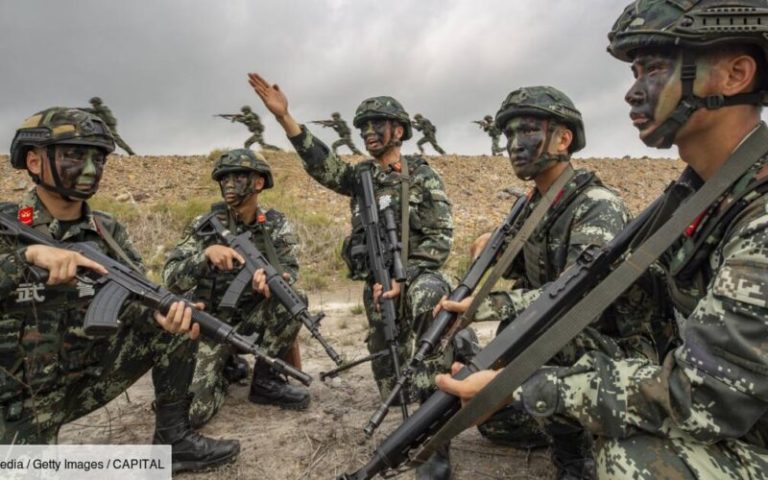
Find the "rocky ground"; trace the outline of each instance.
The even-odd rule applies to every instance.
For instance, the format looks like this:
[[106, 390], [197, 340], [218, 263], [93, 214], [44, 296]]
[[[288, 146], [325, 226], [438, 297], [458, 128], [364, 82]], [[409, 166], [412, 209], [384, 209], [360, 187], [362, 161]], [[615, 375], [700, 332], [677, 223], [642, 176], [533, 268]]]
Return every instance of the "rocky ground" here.
[[[223, 410], [202, 431], [209, 436], [240, 439], [243, 448], [238, 462], [216, 471], [178, 475], [182, 478], [332, 479], [340, 473], [354, 471], [366, 461], [370, 452], [399, 422], [398, 413], [393, 411], [371, 441], [365, 439], [361, 429], [378, 404], [378, 395], [366, 364], [325, 383], [316, 380], [311, 386], [312, 404], [306, 412], [287, 412], [275, 407], [252, 405], [247, 400], [247, 386], [233, 385]], [[183, 223], [171, 222], [164, 216], [170, 205], [199, 202], [203, 208], [216, 194], [209, 180], [211, 161], [204, 156], [194, 157], [111, 157], [96, 204], [114, 206], [118, 212], [126, 211], [124, 221], [145, 258], [160, 257], [166, 248], [179, 238]], [[427, 159], [445, 179], [447, 191], [453, 202], [457, 238], [449, 270], [460, 274], [469, 240], [498, 224], [512, 204], [512, 193], [525, 186], [513, 176], [509, 162], [503, 157], [449, 155]], [[308, 272], [323, 265], [321, 258], [336, 256], [341, 235], [348, 229], [348, 200], [319, 186], [305, 174], [293, 153], [271, 153], [268, 158], [275, 171], [277, 189], [266, 198], [279, 204], [282, 210], [316, 214], [320, 225], [307, 224], [300, 232], [305, 243], [313, 246], [302, 251], [303, 271]], [[147, 375], [123, 395], [105, 407], [63, 428], [61, 438], [62, 443], [142, 443], [150, 441], [154, 420], [150, 405], [154, 393]], [[529, 452], [496, 446], [484, 440], [474, 431], [465, 432], [454, 441], [452, 449], [456, 480], [550, 478], [553, 472], [546, 450]], [[310, 284], [324, 287], [310, 292], [310, 309], [326, 311], [322, 330], [334, 346], [350, 359], [366, 355], [363, 341], [367, 324], [360, 308], [361, 284], [346, 281], [337, 269], [320, 272], [326, 281]], [[578, 159], [574, 164], [596, 170], [604, 182], [622, 194], [635, 214], [646, 205], [683, 169], [679, 160], [627, 159]], [[32, 185], [25, 173], [11, 170], [6, 158], [0, 158], [0, 200], [15, 200]], [[333, 366], [320, 346], [303, 330], [300, 337], [304, 370], [315, 377]], [[482, 323], [477, 327], [484, 342], [491, 338], [496, 325]], [[123, 209], [119, 205], [130, 205], [139, 215]]]

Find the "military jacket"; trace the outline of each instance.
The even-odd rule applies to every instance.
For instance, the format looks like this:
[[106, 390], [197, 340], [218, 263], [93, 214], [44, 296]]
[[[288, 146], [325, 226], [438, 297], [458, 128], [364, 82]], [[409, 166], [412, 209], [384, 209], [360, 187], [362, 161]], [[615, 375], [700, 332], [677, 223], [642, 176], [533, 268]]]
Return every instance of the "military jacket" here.
[[259, 133], [265, 131], [262, 123], [257, 115], [251, 112], [252, 113], [244, 114], [236, 118], [248, 128], [252, 132]]
[[[0, 235], [0, 404], [34, 394], [42, 394], [58, 388], [85, 375], [100, 375], [99, 363], [108, 345], [108, 337], [89, 337], [82, 328], [85, 313], [95, 294], [93, 285], [78, 280], [75, 286], [65, 285], [49, 286], [31, 276], [23, 256], [23, 249], [27, 246], [16, 243], [15, 239]], [[136, 265], [143, 268], [141, 258], [134, 248], [124, 227], [108, 214], [90, 210], [86, 202], [81, 220], [73, 222], [60, 222], [52, 217], [33, 190], [26, 195], [20, 204], [3, 203], [0, 207], [5, 214], [16, 216], [36, 229], [58, 240], [66, 242], [92, 242], [108, 255], [122, 262], [120, 256], [111, 250], [103, 239], [102, 228], [110, 234], [127, 257]], [[137, 319], [150, 322], [148, 310], [136, 304], [129, 304], [120, 314], [121, 323], [126, 324]]]
[[337, 120], [332, 120], [333, 124], [332, 125], [333, 130], [342, 138], [349, 137], [351, 133], [349, 128], [344, 120], [341, 119]]
[[414, 121], [413, 125], [415, 129], [421, 131], [426, 137], [433, 136], [436, 132], [436, 128], [427, 118], [422, 118], [422, 120]]
[[[762, 448], [768, 446], [768, 292], [768, 199], [765, 184], [757, 191], [753, 185], [768, 178], [768, 156], [757, 160], [751, 170], [684, 232], [679, 241], [665, 253], [658, 264], [668, 280], [668, 298], [672, 303], [678, 330], [678, 345], [659, 366], [640, 359], [613, 361], [598, 353], [586, 355], [572, 368], [539, 371], [522, 389], [526, 405], [540, 405], [543, 414], [557, 413], [574, 417], [596, 434], [623, 438], [639, 430], [670, 438], [693, 438], [706, 444], [726, 439], [737, 439]], [[679, 184], [668, 190], [667, 195], [682, 191], [692, 192], [702, 180], [695, 178], [690, 184]], [[690, 169], [687, 177], [696, 177]]]
[[[204, 237], [200, 236], [197, 231], [206, 215], [196, 217], [185, 229], [184, 237], [168, 255], [163, 272], [164, 282], [171, 291], [180, 294], [187, 294], [194, 299], [205, 302], [212, 313], [225, 321], [236, 323], [242, 320], [264, 298], [247, 287], [239, 299], [235, 309], [228, 311], [219, 308], [218, 304], [229, 286], [239, 272], [239, 268], [229, 272], [218, 270], [209, 263], [203, 252], [211, 245], [224, 244], [218, 236]], [[234, 235], [250, 232], [253, 243], [275, 268], [290, 275], [289, 283], [295, 282], [299, 272], [299, 266], [297, 258], [298, 238], [294, 227], [283, 214], [276, 210], [259, 211], [256, 222], [248, 226], [235, 218], [224, 203], [214, 205], [212, 211], [218, 213], [221, 220]], [[270, 258], [270, 248], [266, 241], [271, 242], [276, 260]]]
[[[612, 191], [603, 185], [594, 172], [578, 169], [527, 241], [505, 277], [515, 280], [514, 291], [493, 291], [483, 303], [476, 316], [477, 320], [507, 320], [515, 317], [537, 298], [543, 286], [556, 279], [568, 267], [573, 264], [580, 254], [590, 245], [603, 246], [624, 228], [630, 217], [629, 211], [623, 201]], [[542, 198], [537, 191], [518, 222], [515, 231], [519, 229]]]
[[[452, 204], [447, 197], [442, 179], [420, 156], [407, 156], [410, 175], [409, 204], [409, 251], [407, 273], [409, 281], [424, 270], [437, 270], [443, 265], [449, 255], [453, 240]], [[345, 242], [343, 255], [350, 268], [350, 275], [357, 279], [366, 279], [369, 273], [366, 265], [350, 252], [357, 246], [365, 243], [359, 212], [358, 200], [355, 193], [355, 185], [360, 166], [346, 163], [333, 154], [327, 146], [302, 127], [302, 133], [290, 139], [302, 159], [305, 170], [321, 184], [340, 194], [351, 197], [352, 232]], [[374, 188], [380, 207], [384, 201], [390, 205], [395, 213], [399, 238], [401, 229], [401, 177], [399, 172], [392, 168], [384, 170], [373, 160], [365, 160], [373, 169]]]
[[112, 129], [117, 126], [117, 121], [109, 108], [102, 104], [102, 105], [86, 110], [96, 115], [100, 118]]

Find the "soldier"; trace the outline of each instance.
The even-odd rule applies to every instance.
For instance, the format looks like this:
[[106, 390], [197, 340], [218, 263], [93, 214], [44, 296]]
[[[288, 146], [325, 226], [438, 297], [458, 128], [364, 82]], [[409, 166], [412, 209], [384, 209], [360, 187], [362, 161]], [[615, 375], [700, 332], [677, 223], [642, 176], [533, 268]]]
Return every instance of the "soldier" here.
[[440, 155], [445, 155], [446, 153], [438, 144], [435, 136], [437, 128], [427, 119], [420, 114], [417, 113], [414, 117], [414, 121], [412, 123], [413, 128], [423, 133], [423, 137], [417, 141], [417, 146], [421, 154], [425, 154], [422, 145], [428, 142]]
[[117, 145], [130, 155], [135, 155], [134, 151], [130, 148], [120, 136], [117, 131], [117, 121], [109, 108], [103, 104], [101, 97], [94, 97], [89, 100], [93, 108], [88, 108], [82, 109], [101, 118], [108, 127]]
[[499, 140], [501, 135], [501, 131], [499, 127], [497, 127], [492, 116], [487, 114], [482, 121], [474, 121], [492, 138], [492, 156], [502, 155], [504, 150], [499, 146]]
[[[94, 296], [93, 286], [80, 280], [73, 284], [78, 266], [106, 274], [103, 267], [74, 252], [40, 245], [19, 245], [14, 238], [0, 235], [0, 404], [0, 437], [3, 443], [55, 444], [60, 426], [93, 411], [119, 395], [152, 367], [156, 402], [156, 425], [153, 442], [172, 445], [173, 471], [204, 468], [236, 458], [239, 451], [238, 441], [219, 441], [200, 436], [191, 429], [188, 414], [191, 398], [186, 394], [192, 377], [197, 342], [166, 333], [152, 324], [152, 313], [138, 304], [130, 304], [122, 310], [118, 332], [104, 337], [87, 336], [83, 329], [84, 313]], [[11, 147], [11, 164], [15, 169], [26, 169], [36, 185], [18, 204], [2, 203], [0, 210], [61, 242], [92, 242], [105, 253], [135, 269], [143, 270], [142, 260], [133, 247], [125, 228], [108, 214], [91, 210], [86, 200], [97, 191], [108, 154], [115, 148], [108, 126], [99, 118], [82, 110], [53, 107], [29, 117], [16, 132]], [[155, 320], [169, 332], [190, 331], [191, 309], [179, 301], [170, 308], [167, 319], [155, 311]], [[37, 281], [28, 268], [31, 264], [49, 271], [47, 284]], [[194, 326], [192, 337], [200, 331]]]
[[[583, 251], [591, 245], [603, 246], [625, 227], [630, 215], [625, 203], [611, 190], [604, 186], [595, 173], [584, 169], [574, 170], [570, 162], [571, 155], [584, 147], [586, 142], [581, 114], [569, 97], [552, 86], [534, 86], [517, 89], [507, 96], [496, 115], [495, 126], [508, 138], [507, 151], [517, 178], [535, 183], [535, 190], [517, 224], [518, 231], [540, 201], [542, 196], [560, 176], [572, 175], [527, 241], [505, 276], [514, 280], [514, 290], [493, 292], [484, 299], [474, 318], [478, 321], [500, 321], [498, 331], [504, 329], [538, 296], [540, 291], [574, 263]], [[631, 355], [642, 353], [655, 359], [652, 342], [642, 343], [645, 337], [644, 323], [623, 311], [609, 313], [585, 335], [559, 353], [552, 363], [571, 366], [587, 349], [599, 349], [612, 356], [622, 356], [625, 350]], [[480, 426], [481, 433], [488, 438], [523, 448], [542, 446], [549, 442], [532, 417], [522, 411], [510, 406]], [[589, 476], [595, 465], [589, 459], [589, 439], [578, 430], [553, 436], [552, 455], [560, 476], [578, 478]], [[463, 313], [475, 297], [469, 297], [460, 303], [443, 300], [436, 311], [443, 307], [450, 311]], [[486, 233], [474, 242], [471, 255], [477, 255], [491, 235]]]
[[331, 120], [309, 122], [312, 123], [319, 124], [325, 127], [331, 127], [340, 137], [340, 139], [334, 142], [331, 147], [332, 152], [336, 155], [337, 153], [337, 148], [345, 145], [356, 155], [363, 155], [355, 146], [351, 138], [351, 133], [349, 128], [345, 121], [341, 117], [339, 112], [333, 112]]
[[[764, 187], [768, 173], [768, 132], [760, 119], [761, 104], [768, 93], [767, 77], [768, 29], [765, 20], [768, 10], [765, 0], [703, 0], [696, 2], [666, 2], [637, 0], [624, 10], [609, 35], [609, 53], [630, 64], [635, 80], [626, 95], [632, 121], [645, 144], [665, 149], [674, 144], [688, 167], [682, 176], [666, 190], [652, 223], [667, 220], [680, 204], [693, 201], [694, 191], [712, 186], [711, 179], [722, 179], [725, 174], [742, 176], [710, 205], [701, 207], [702, 214], [682, 232], [676, 242], [663, 253], [656, 265], [663, 273], [667, 290], [656, 301], [669, 305], [673, 313], [668, 320], [676, 329], [675, 341], [660, 364], [639, 359], [613, 360], [597, 352], [584, 355], [573, 368], [541, 369], [514, 393], [514, 400], [547, 423], [578, 422], [598, 437], [595, 454], [600, 478], [763, 478], [768, 468], [766, 445], [768, 418], [768, 332], [764, 321], [768, 316], [768, 196]], [[442, 387], [467, 399], [496, 373], [484, 371], [459, 384], [444, 376], [438, 380]], [[733, 169], [745, 159], [750, 166], [745, 173]], [[736, 150], [746, 143], [755, 148]]]
[[258, 115], [250, 109], [251, 107], [246, 105], [241, 108], [242, 113], [231, 118], [231, 122], [238, 122], [244, 124], [252, 134], [244, 143], [244, 148], [248, 149], [253, 143], [258, 143], [263, 149], [274, 150], [280, 150], [278, 147], [265, 143], [263, 136], [264, 128]]
[[[237, 266], [244, 264], [243, 258], [233, 249], [221, 244], [221, 239], [199, 235], [198, 229], [207, 214], [193, 220], [185, 231], [184, 238], [168, 255], [163, 274], [166, 286], [177, 293], [190, 292], [194, 300], [204, 302], [215, 316], [239, 327], [239, 332], [248, 335], [257, 332], [261, 348], [271, 357], [285, 357], [296, 338], [301, 325], [268, 290], [263, 269], [254, 274], [253, 291], [242, 294], [235, 309], [224, 309], [216, 307], [237, 273]], [[236, 149], [221, 155], [213, 167], [212, 178], [219, 184], [224, 202], [213, 205], [212, 210], [234, 235], [250, 231], [255, 245], [291, 284], [296, 281], [299, 268], [296, 257], [297, 237], [293, 225], [277, 210], [263, 208], [259, 203], [259, 193], [274, 186], [271, 169], [262, 156], [248, 149]], [[228, 346], [203, 340], [200, 344], [191, 391], [194, 395], [190, 416], [195, 426], [205, 424], [222, 406], [229, 381], [224, 371], [228, 361], [237, 361], [236, 353]], [[266, 364], [256, 361], [249, 396], [251, 403], [272, 404], [285, 408], [300, 410], [306, 409], [310, 402], [309, 391], [304, 387], [291, 385]]]
[[[449, 255], [453, 236], [452, 206], [445, 193], [442, 178], [419, 156], [401, 156], [400, 145], [412, 136], [411, 124], [407, 113], [396, 99], [384, 96], [365, 99], [356, 110], [353, 125], [359, 129], [367, 150], [374, 158], [365, 162], [374, 169], [375, 194], [380, 200], [389, 201], [395, 212], [401, 212], [402, 164], [407, 162], [409, 176], [408, 191], [408, 220], [411, 235], [403, 242], [408, 248], [405, 286], [393, 281], [392, 288], [385, 295], [405, 303], [399, 306], [404, 315], [398, 318], [400, 364], [410, 357], [413, 336], [427, 328], [432, 319], [431, 309], [450, 288], [439, 270]], [[371, 353], [387, 350], [383, 321], [376, 307], [382, 287], [374, 284], [364, 253], [358, 253], [359, 247], [365, 244], [364, 232], [360, 223], [358, 199], [355, 195], [354, 186], [359, 167], [341, 161], [303, 125], [299, 125], [289, 113], [287, 99], [278, 87], [269, 84], [257, 74], [249, 74], [250, 83], [283, 128], [302, 159], [306, 171], [321, 184], [342, 195], [351, 196], [352, 234], [345, 239], [342, 254], [354, 279], [365, 280], [364, 303], [369, 324], [368, 348]], [[372, 368], [382, 399], [386, 398], [395, 380], [392, 360], [386, 356], [373, 360]], [[450, 469], [446, 450], [434, 456], [419, 472], [420, 478], [449, 479]], [[414, 378], [414, 395], [421, 400], [434, 390], [432, 378], [426, 371]], [[427, 371], [445, 371], [449, 358], [438, 354], [429, 359]], [[401, 235], [402, 218], [397, 214], [398, 235]]]

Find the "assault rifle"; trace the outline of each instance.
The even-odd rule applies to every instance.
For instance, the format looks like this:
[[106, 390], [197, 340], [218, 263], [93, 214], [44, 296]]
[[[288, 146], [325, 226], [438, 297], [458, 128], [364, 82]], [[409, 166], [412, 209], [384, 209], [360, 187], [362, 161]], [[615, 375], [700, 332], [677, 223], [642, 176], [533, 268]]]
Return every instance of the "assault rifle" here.
[[310, 121], [307, 123], [320, 125], [324, 127], [332, 127], [335, 123], [331, 120], [319, 120], [315, 121]]
[[341, 357], [320, 333], [318, 326], [325, 314], [321, 313], [314, 315], [310, 314], [307, 306], [274, 266], [268, 261], [251, 240], [251, 232], [245, 232], [236, 236], [225, 227], [214, 212], [208, 215], [197, 229], [197, 234], [202, 237], [215, 235], [222, 239], [226, 245], [238, 252], [245, 260], [245, 265], [226, 290], [218, 306], [222, 308], [234, 308], [239, 298], [246, 289], [251, 287], [251, 282], [254, 272], [259, 269], [264, 270], [270, 291], [287, 310], [293, 318], [298, 318], [321, 345], [336, 365], [341, 365], [343, 361]]
[[[460, 380], [480, 370], [502, 367], [521, 355], [528, 345], [550, 329], [556, 321], [565, 316], [574, 305], [605, 278], [628, 249], [635, 236], [654, 213], [661, 199], [658, 199], [609, 243], [602, 247], [590, 246], [585, 249], [570, 268], [542, 291], [537, 299], [463, 368], [453, 377]], [[406, 464], [412, 459], [412, 454], [442, 428], [461, 408], [460, 399], [438, 390], [420, 408], [381, 443], [367, 464], [356, 472], [339, 476], [336, 480], [369, 480], [380, 474], [385, 476], [407, 468]]]
[[[397, 230], [394, 214], [390, 205], [379, 205], [375, 196], [371, 166], [363, 163], [358, 177], [356, 188], [362, 222], [365, 234], [367, 261], [375, 282], [382, 285], [382, 294], [391, 290], [391, 279], [401, 283], [407, 278], [400, 256], [400, 243], [397, 237]], [[400, 367], [397, 352], [397, 316], [395, 299], [382, 297], [379, 300], [384, 326], [384, 333], [389, 355], [393, 364], [396, 376], [400, 378]], [[332, 376], [357, 364], [385, 355], [385, 353], [377, 352], [364, 359], [339, 367], [333, 371], [321, 374], [321, 379]], [[405, 419], [408, 415], [406, 398], [402, 389], [399, 394], [402, 412]], [[384, 221], [382, 226], [379, 219], [379, 209], [381, 211]]]
[[[418, 349], [403, 372], [398, 378], [388, 396], [369, 420], [364, 430], [366, 436], [371, 436], [380, 425], [386, 416], [389, 409], [405, 385], [412, 377], [419, 365], [423, 363], [426, 356], [430, 354], [439, 343], [445, 348], [451, 338], [444, 338], [446, 334], [450, 335], [451, 328], [458, 320], [458, 314], [442, 309], [434, 319], [429, 329], [420, 337]], [[470, 296], [480, 282], [486, 272], [493, 264], [503, 249], [506, 240], [513, 232], [515, 225], [526, 207], [529, 199], [525, 196], [520, 196], [504, 221], [494, 232], [479, 255], [475, 258], [461, 282], [448, 296], [448, 300], [458, 302]]]
[[471, 121], [471, 123], [474, 123], [478, 125], [483, 128], [487, 127], [485, 121], [480, 121], [474, 120], [476, 121]]
[[231, 120], [238, 119], [236, 118], [243, 116], [240, 114], [215, 114], [212, 116], [216, 117], [220, 117], [226, 119]]
[[[45, 245], [76, 252], [102, 265], [107, 271], [107, 275], [91, 277], [87, 274], [79, 275], [79, 279], [93, 285], [98, 290], [85, 315], [84, 328], [86, 335], [108, 335], [117, 330], [119, 324], [118, 315], [124, 303], [130, 298], [145, 306], [166, 314], [173, 303], [184, 299], [147, 279], [143, 274], [111, 258], [101, 251], [92, 242], [70, 243], [57, 241], [5, 214], [0, 213], [0, 234], [17, 237], [24, 243]], [[307, 386], [311, 383], [312, 377], [279, 359], [272, 358], [263, 353], [251, 340], [235, 332], [233, 327], [203, 311], [192, 308], [192, 320], [200, 325], [200, 332], [211, 340], [221, 343], [228, 343], [245, 353], [251, 353], [258, 359], [268, 364], [276, 371], [295, 378]], [[33, 273], [41, 282], [47, 277], [48, 272], [38, 267], [31, 267]]]

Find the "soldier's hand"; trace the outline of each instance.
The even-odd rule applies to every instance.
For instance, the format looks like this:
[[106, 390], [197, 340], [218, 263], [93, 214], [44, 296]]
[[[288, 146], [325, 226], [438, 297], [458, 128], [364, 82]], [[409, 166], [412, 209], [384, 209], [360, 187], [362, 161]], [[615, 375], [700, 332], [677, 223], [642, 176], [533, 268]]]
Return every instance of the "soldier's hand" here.
[[188, 334], [191, 339], [198, 338], [200, 330], [199, 324], [192, 322], [192, 307], [202, 310], [205, 306], [201, 303], [196, 303], [191, 306], [183, 301], [177, 301], [172, 304], [166, 315], [162, 315], [159, 311], [154, 312], [155, 321], [165, 330], [171, 333], [178, 334]]
[[252, 279], [252, 287], [254, 291], [262, 295], [266, 298], [270, 298], [271, 292], [267, 282], [267, 278], [264, 269], [259, 269], [254, 272]]
[[473, 260], [477, 257], [486, 245], [491, 237], [491, 233], [487, 233], [480, 236], [474, 240], [470, 247], [470, 255]]
[[445, 310], [451, 312], [456, 313], [460, 315], [467, 311], [474, 298], [472, 295], [464, 299], [459, 302], [448, 300], [447, 296], [443, 296], [440, 301], [433, 310], [433, 317], [437, 315], [441, 310]]
[[77, 272], [78, 267], [84, 267], [103, 275], [107, 274], [107, 270], [100, 264], [94, 261], [89, 259], [77, 252], [44, 245], [32, 245], [26, 248], [25, 258], [28, 263], [49, 271], [47, 284], [52, 285], [67, 283], [73, 281]]
[[245, 262], [244, 258], [232, 248], [221, 245], [211, 245], [205, 249], [203, 253], [207, 260], [214, 266], [220, 270], [229, 271], [233, 270], [236, 261], [242, 266]]
[[381, 298], [387, 298], [392, 299], [396, 298], [400, 295], [401, 291], [401, 287], [400, 283], [394, 280], [391, 280], [391, 288], [387, 292], [383, 293], [383, 288], [381, 284], [377, 283], [373, 284], [373, 300], [377, 311], [381, 310], [380, 309], [380, 302]]
[[499, 371], [493, 370], [482, 370], [471, 374], [463, 380], [457, 380], [451, 377], [456, 374], [465, 366], [458, 362], [454, 362], [451, 367], [451, 374], [438, 374], [435, 378], [436, 386], [441, 390], [449, 394], [460, 398], [463, 405], [468, 402], [481, 390], [486, 386], [498, 375]]
[[269, 84], [266, 80], [256, 73], [248, 73], [249, 83], [257, 94], [261, 99], [268, 110], [277, 117], [284, 117], [288, 112], [288, 102], [286, 97], [277, 84], [273, 85]]

